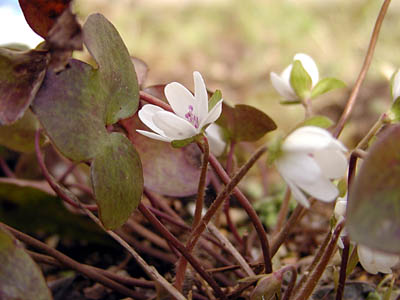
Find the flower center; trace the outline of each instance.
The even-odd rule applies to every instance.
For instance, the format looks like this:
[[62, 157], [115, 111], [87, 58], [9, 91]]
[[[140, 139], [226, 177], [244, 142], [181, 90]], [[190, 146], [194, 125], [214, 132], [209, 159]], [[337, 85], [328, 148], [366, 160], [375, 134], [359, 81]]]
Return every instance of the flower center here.
[[188, 110], [188, 111], [185, 115], [185, 117], [197, 130], [199, 126], [199, 120], [198, 118], [193, 112], [194, 109], [192, 105], [189, 105]]

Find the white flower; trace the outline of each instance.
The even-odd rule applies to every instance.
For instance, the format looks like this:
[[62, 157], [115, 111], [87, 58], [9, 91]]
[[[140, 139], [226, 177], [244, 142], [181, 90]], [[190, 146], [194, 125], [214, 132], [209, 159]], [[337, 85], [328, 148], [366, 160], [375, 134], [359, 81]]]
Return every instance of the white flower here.
[[330, 202], [335, 200], [339, 193], [337, 187], [329, 180], [343, 177], [347, 168], [347, 159], [345, 153], [347, 150], [340, 141], [336, 140], [327, 130], [314, 126], [305, 126], [297, 129], [287, 136], [281, 147], [281, 153], [275, 162], [277, 169], [290, 188], [294, 197], [299, 203], [308, 208], [309, 204], [305, 193], [315, 198], [325, 202]]
[[393, 75], [392, 89], [392, 93], [393, 101], [395, 101], [399, 96], [400, 98], [400, 72], [399, 70], [394, 74]]
[[209, 125], [205, 131], [209, 144], [210, 150], [215, 156], [219, 156], [222, 155], [225, 149], [226, 145], [226, 143], [223, 138], [222, 128], [218, 125], [213, 123]]
[[397, 255], [389, 254], [374, 250], [362, 245], [358, 245], [357, 251], [360, 263], [367, 272], [373, 274], [377, 274], [378, 272], [385, 273], [392, 273], [391, 268], [396, 265], [399, 261], [399, 256]]
[[154, 132], [139, 130], [136, 131], [153, 139], [168, 142], [175, 140], [180, 140], [192, 137], [200, 133], [204, 126], [216, 121], [222, 112], [222, 98], [209, 112], [208, 105], [208, 97], [206, 87], [203, 78], [199, 72], [193, 72], [195, 91], [194, 95], [186, 88], [178, 82], [169, 83], [164, 89], [165, 95], [174, 112], [167, 111], [155, 105], [149, 104], [144, 105], [138, 114], [141, 121]]
[[[274, 72], [270, 72], [270, 76], [272, 84], [279, 94], [287, 100], [290, 101], [295, 101], [299, 100], [299, 99], [291, 85], [290, 80], [291, 73], [293, 65], [291, 64], [285, 68], [283, 72], [279, 75]], [[305, 70], [311, 78], [312, 82], [312, 88], [318, 83], [319, 79], [319, 74], [318, 69], [315, 62], [311, 57], [303, 53], [299, 53], [294, 56], [293, 61], [299, 60]]]

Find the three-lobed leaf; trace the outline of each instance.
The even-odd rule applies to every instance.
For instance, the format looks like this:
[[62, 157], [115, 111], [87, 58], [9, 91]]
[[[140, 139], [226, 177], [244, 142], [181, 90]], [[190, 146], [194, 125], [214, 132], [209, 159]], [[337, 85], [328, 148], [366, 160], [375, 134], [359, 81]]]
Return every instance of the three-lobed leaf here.
[[400, 254], [400, 241], [399, 237], [400, 225], [400, 125], [393, 125], [384, 132], [373, 145], [370, 149], [357, 175], [354, 180], [350, 190], [346, 215], [347, 219], [346, 223], [351, 239], [362, 244], [374, 249], [393, 253]]
[[[123, 224], [139, 203], [143, 184], [141, 167], [132, 144], [125, 138], [107, 131], [107, 126], [112, 124], [135, 113], [138, 107], [139, 95], [136, 74], [128, 52], [121, 38], [113, 25], [100, 14], [90, 15], [83, 27], [84, 42], [97, 64], [96, 68], [77, 60], [70, 60], [66, 69], [60, 72], [49, 70], [32, 106], [34, 111], [49, 137], [63, 154], [74, 161], [92, 161], [93, 165], [91, 170], [92, 182], [96, 199], [101, 211], [100, 216], [105, 227], [109, 229], [115, 228]], [[105, 191], [110, 191], [110, 197]]]

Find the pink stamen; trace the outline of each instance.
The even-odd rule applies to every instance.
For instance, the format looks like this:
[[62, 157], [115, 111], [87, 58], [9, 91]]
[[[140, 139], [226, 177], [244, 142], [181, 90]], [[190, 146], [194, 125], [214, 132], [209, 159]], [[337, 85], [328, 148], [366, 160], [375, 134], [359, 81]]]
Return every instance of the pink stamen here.
[[197, 130], [199, 126], [199, 120], [198, 118], [193, 112], [194, 109], [192, 105], [189, 105], [188, 110], [189, 110], [185, 115], [185, 117]]

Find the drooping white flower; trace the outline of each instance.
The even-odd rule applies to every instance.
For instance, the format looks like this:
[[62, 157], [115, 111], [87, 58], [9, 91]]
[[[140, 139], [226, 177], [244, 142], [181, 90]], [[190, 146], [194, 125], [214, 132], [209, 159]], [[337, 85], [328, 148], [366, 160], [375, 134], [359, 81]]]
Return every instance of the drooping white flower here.
[[359, 244], [357, 248], [358, 257], [360, 262], [362, 266], [368, 273], [375, 274], [379, 272], [384, 273], [392, 273], [392, 267], [396, 265], [399, 261], [399, 256], [397, 255], [390, 254], [375, 250], [369, 248], [365, 246]]
[[[291, 85], [290, 80], [292, 70], [293, 66], [291, 63], [289, 66], [285, 68], [283, 72], [279, 75], [274, 72], [270, 72], [270, 76], [272, 84], [279, 94], [287, 100], [290, 101], [298, 101], [299, 99]], [[303, 67], [310, 77], [312, 81], [312, 88], [318, 83], [319, 79], [319, 74], [317, 66], [315, 62], [308, 54], [299, 53], [294, 56], [293, 61], [299, 60]]]
[[209, 125], [205, 131], [205, 133], [207, 137], [210, 149], [211, 152], [216, 156], [220, 156], [224, 152], [226, 145], [226, 143], [223, 138], [222, 128], [218, 125], [214, 123], [213, 123]]
[[[399, 256], [382, 252], [377, 250], [374, 250], [366, 246], [358, 244], [357, 248], [357, 252], [360, 262], [362, 266], [368, 273], [375, 274], [379, 272], [386, 273], [392, 273], [391, 268], [396, 265], [399, 261]], [[345, 216], [347, 203], [347, 194], [346, 196], [337, 200], [334, 211], [335, 218], [339, 222], [343, 220]], [[338, 245], [340, 248], [344, 248], [343, 242], [339, 238]], [[347, 235], [346, 227], [341, 232], [341, 237]]]
[[394, 74], [393, 74], [392, 89], [392, 93], [393, 101], [395, 101], [399, 96], [400, 98], [400, 70], [399, 70]]
[[287, 136], [281, 147], [281, 153], [275, 161], [276, 166], [279, 172], [290, 188], [295, 199], [305, 207], [310, 207], [305, 193], [315, 198], [325, 202], [330, 202], [335, 200], [339, 193], [337, 187], [332, 183], [330, 179], [336, 179], [344, 176], [347, 168], [346, 147], [326, 130], [315, 126], [305, 126], [297, 129]]
[[172, 108], [173, 112], [166, 111], [158, 106], [150, 104], [144, 105], [138, 114], [140, 119], [146, 126], [150, 128], [153, 132], [141, 130], [136, 131], [153, 139], [168, 142], [175, 140], [182, 140], [199, 134], [203, 128], [205, 126], [216, 121], [222, 112], [222, 98], [209, 112], [208, 101], [208, 96], [204, 80], [199, 72], [193, 72], [195, 92], [194, 96], [187, 88], [179, 83], [173, 82], [167, 85], [164, 90], [167, 99]]

